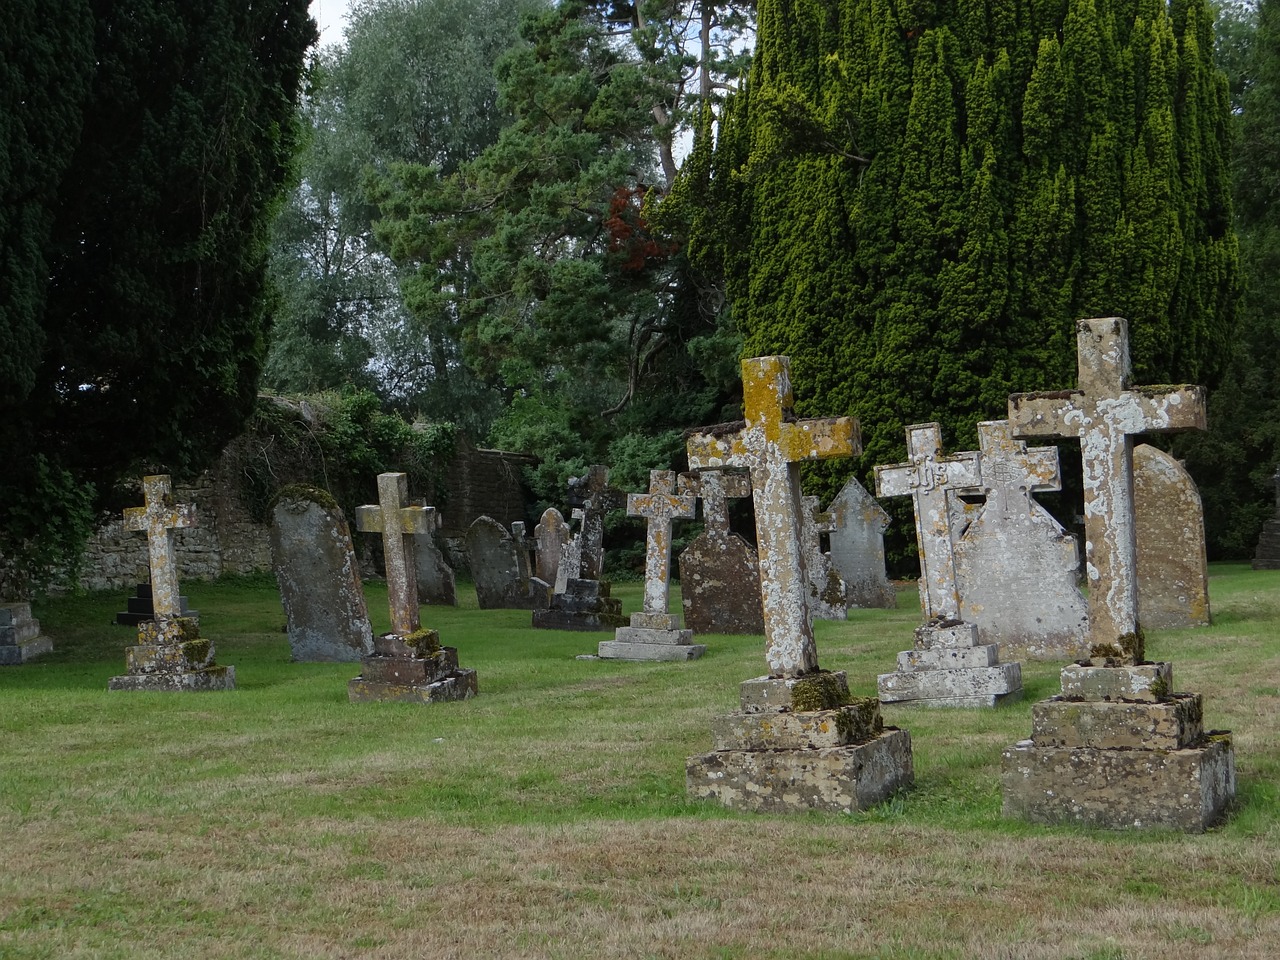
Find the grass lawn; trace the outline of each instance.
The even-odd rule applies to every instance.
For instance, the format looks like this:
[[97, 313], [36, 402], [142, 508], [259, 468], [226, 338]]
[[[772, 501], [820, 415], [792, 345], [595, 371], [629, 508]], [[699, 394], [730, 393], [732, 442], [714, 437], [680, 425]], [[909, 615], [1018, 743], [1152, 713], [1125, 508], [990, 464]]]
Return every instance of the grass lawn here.
[[[199, 694], [107, 693], [134, 632], [111, 624], [124, 592], [51, 599], [34, 608], [56, 652], [28, 665], [0, 670], [0, 958], [312, 958], [535, 957], [794, 958], [881, 957], [1276, 958], [1280, 949], [1280, 573], [1215, 564], [1211, 583], [1214, 627], [1149, 635], [1147, 656], [1174, 661], [1175, 688], [1205, 694], [1207, 727], [1234, 730], [1239, 804], [1227, 825], [1201, 836], [1046, 828], [1001, 820], [998, 778], [1001, 748], [1030, 734], [1029, 703], [1057, 692], [1057, 665], [1024, 663], [1025, 701], [991, 711], [884, 707], [885, 721], [912, 732], [916, 787], [863, 814], [744, 815], [684, 795], [684, 758], [710, 749], [709, 718], [735, 708], [739, 681], [765, 672], [760, 638], [712, 636], [705, 657], [692, 663], [577, 662], [607, 635], [531, 630], [527, 611], [478, 611], [470, 585], [460, 585], [461, 608], [424, 608], [424, 618], [479, 676], [480, 696], [469, 702], [428, 706], [348, 703], [346, 685], [358, 664], [291, 664], [274, 582], [267, 578], [184, 585], [221, 662], [237, 667], [235, 692]], [[895, 611], [853, 611], [847, 623], [816, 624], [822, 666], [846, 670], [856, 695], [874, 695], [876, 673], [891, 671], [920, 616], [913, 586]], [[375, 631], [387, 628], [385, 587], [369, 584]], [[615, 586], [628, 613], [640, 607], [640, 584]]]

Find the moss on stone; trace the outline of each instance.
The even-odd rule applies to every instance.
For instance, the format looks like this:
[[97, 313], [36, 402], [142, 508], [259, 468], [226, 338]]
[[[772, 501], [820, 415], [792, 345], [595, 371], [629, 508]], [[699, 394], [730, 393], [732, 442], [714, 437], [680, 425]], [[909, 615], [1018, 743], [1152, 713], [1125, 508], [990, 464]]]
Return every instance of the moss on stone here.
[[312, 502], [327, 509], [334, 510], [340, 509], [337, 501], [331, 494], [324, 490], [313, 486], [301, 484], [296, 484], [283, 487], [271, 505], [273, 511], [276, 504], [284, 500], [298, 500]]
[[791, 706], [793, 711], [798, 712], [831, 709], [835, 709], [849, 702], [847, 691], [833, 674], [823, 671], [799, 679], [791, 687]]
[[419, 657], [426, 657], [436, 654], [442, 649], [439, 639], [438, 631], [424, 628], [400, 638], [403, 643], [416, 651]]

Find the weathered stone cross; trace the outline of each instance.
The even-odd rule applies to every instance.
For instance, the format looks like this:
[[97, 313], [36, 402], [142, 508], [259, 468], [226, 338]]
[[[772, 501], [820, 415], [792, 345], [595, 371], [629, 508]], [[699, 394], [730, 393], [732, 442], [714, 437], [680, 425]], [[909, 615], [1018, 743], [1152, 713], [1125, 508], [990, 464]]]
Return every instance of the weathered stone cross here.
[[787, 357], [775, 356], [743, 360], [742, 369], [744, 391], [745, 427], [733, 435], [695, 434], [686, 440], [690, 469], [749, 468], [751, 474], [760, 565], [767, 661], [773, 676], [796, 677], [818, 670], [818, 660], [807, 603], [807, 577], [800, 535], [802, 521], [798, 461], [852, 456], [862, 452], [857, 421], [847, 417], [798, 421], [789, 418], [793, 402]]
[[1084, 503], [1090, 640], [1099, 655], [1142, 660], [1141, 637], [1137, 623], [1136, 548], [1133, 507], [1132, 436], [1147, 432], [1172, 432], [1207, 428], [1204, 389], [1194, 385], [1129, 387], [1131, 371], [1126, 319], [1103, 318], [1078, 321], [1078, 388], [1070, 391], [1015, 394], [1009, 397], [1009, 418], [1014, 436], [1076, 437], [1080, 440], [1084, 475]]
[[378, 476], [379, 504], [364, 505], [357, 508], [357, 530], [369, 533], [382, 533], [392, 633], [403, 638], [420, 630], [419, 603], [414, 549], [409, 537], [416, 534], [430, 534], [436, 526], [435, 507], [409, 506], [407, 475], [403, 473], [385, 473]]
[[1056, 491], [1062, 489], [1058, 448], [1047, 446], [1028, 449], [1025, 441], [1013, 439], [1009, 420], [979, 422], [977, 429], [979, 438], [981, 487], [989, 508], [1005, 519], [1031, 515], [1031, 493]]
[[876, 465], [875, 470], [877, 497], [912, 496], [921, 572], [919, 585], [925, 620], [939, 617], [951, 620], [962, 620], [956, 576], [954, 542], [948, 499], [949, 492], [980, 486], [979, 455], [975, 450], [943, 457], [939, 423], [914, 424], [906, 428], [909, 462], [895, 465]]
[[730, 520], [728, 510], [728, 500], [748, 497], [752, 495], [750, 479], [747, 475], [719, 470], [703, 470], [685, 491], [702, 499], [704, 529], [714, 535], [723, 536], [730, 532]]
[[647, 518], [645, 576], [642, 623], [633, 615], [630, 625], [659, 629], [673, 629], [677, 626], [676, 618], [668, 614], [668, 604], [670, 580], [671, 530], [674, 519], [693, 519], [697, 500], [692, 496], [675, 494], [676, 476], [674, 471], [654, 470], [650, 472], [649, 492], [645, 494], [629, 494], [627, 502], [627, 515]]
[[145, 531], [147, 535], [153, 607], [156, 619], [167, 619], [181, 616], [180, 591], [178, 581], [174, 530], [197, 526], [196, 506], [192, 504], [174, 505], [170, 477], [165, 474], [143, 477], [144, 507], [129, 507], [123, 511], [124, 529], [130, 531]]

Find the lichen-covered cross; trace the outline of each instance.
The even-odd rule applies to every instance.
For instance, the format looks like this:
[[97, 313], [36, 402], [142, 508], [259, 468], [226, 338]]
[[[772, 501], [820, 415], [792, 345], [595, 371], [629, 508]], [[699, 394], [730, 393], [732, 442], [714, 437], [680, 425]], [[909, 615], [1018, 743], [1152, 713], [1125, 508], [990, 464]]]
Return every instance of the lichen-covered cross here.
[[909, 425], [906, 430], [909, 461], [901, 464], [875, 466], [877, 497], [912, 496], [921, 573], [919, 586], [922, 608], [926, 620], [937, 618], [960, 620], [960, 603], [956, 575], [954, 542], [948, 498], [950, 492], [980, 486], [978, 452], [970, 451], [943, 456], [939, 423]]
[[144, 507], [129, 507], [123, 511], [124, 529], [130, 531], [145, 531], [147, 535], [153, 609], [157, 619], [168, 619], [181, 616], [181, 608], [175, 545], [175, 530], [197, 526], [196, 508], [194, 504], [174, 505], [170, 477], [165, 474], [143, 477]]
[[364, 533], [382, 533], [392, 633], [398, 636], [408, 636], [420, 630], [418, 587], [414, 551], [410, 537], [414, 535], [430, 535], [437, 523], [435, 508], [409, 505], [407, 475], [403, 473], [385, 473], [378, 476], [379, 504], [364, 505], [357, 508], [357, 529]]
[[694, 477], [680, 477], [681, 491], [702, 499], [704, 529], [713, 535], [724, 536], [730, 533], [730, 519], [728, 509], [728, 500], [752, 496], [750, 477], [743, 473], [734, 473], [721, 470], [702, 470]]
[[1127, 320], [1112, 317], [1078, 321], [1078, 388], [1070, 391], [1013, 394], [1008, 401], [1009, 420], [1015, 437], [1074, 437], [1080, 439], [1084, 478], [1085, 547], [1091, 644], [1096, 648], [1139, 660], [1142, 654], [1137, 620], [1136, 549], [1133, 507], [1132, 455], [1133, 435], [1150, 432], [1174, 432], [1207, 428], [1204, 388], [1192, 385], [1131, 387]]
[[852, 456], [862, 452], [858, 424], [850, 417], [798, 421], [790, 418], [793, 401], [788, 358], [777, 356], [742, 361], [745, 424], [741, 430], [727, 435], [696, 433], [687, 438], [690, 469], [747, 468], [751, 471], [768, 665], [773, 676], [796, 677], [818, 670], [818, 660], [807, 603], [807, 575], [801, 541], [801, 511], [798, 466], [799, 461]]
[[1061, 480], [1058, 447], [1049, 446], [1028, 448], [1025, 441], [1014, 439], [1009, 420], [979, 422], [977, 427], [980, 455], [981, 492], [986, 497], [987, 507], [1004, 519], [1030, 516], [1032, 512], [1032, 493], [1061, 490]]
[[[647, 616], [647, 623], [651, 623], [653, 618], [675, 620], [667, 615], [670, 580], [671, 533], [673, 521], [677, 519], [693, 519], [697, 500], [689, 495], [675, 494], [676, 476], [673, 470], [652, 470], [650, 474], [649, 492], [645, 494], [629, 494], [627, 501], [627, 515], [647, 518], [646, 554], [643, 611]], [[671, 621], [664, 629], [672, 629], [676, 625]]]

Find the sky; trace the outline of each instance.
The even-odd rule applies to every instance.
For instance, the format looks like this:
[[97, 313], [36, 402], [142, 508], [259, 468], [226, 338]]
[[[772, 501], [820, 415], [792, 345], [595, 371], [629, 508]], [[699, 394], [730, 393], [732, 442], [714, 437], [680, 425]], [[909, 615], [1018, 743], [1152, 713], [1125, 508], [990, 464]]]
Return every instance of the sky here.
[[340, 43], [345, 29], [347, 13], [355, 0], [313, 0], [310, 4], [310, 13], [317, 22], [321, 32], [320, 45], [325, 46]]

